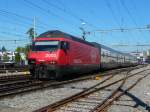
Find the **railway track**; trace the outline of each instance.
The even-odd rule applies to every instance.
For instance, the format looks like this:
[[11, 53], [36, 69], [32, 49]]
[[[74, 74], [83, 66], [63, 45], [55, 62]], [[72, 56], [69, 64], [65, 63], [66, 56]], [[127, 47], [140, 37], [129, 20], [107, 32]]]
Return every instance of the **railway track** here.
[[[98, 75], [96, 73], [95, 75], [85, 76], [74, 79], [67, 80], [63, 81], [53, 81], [55, 80], [47, 81], [39, 81], [31, 79], [29, 75], [18, 75], [6, 76], [0, 77], [0, 96], [1, 98], [5, 96], [13, 95], [25, 92], [41, 89], [51, 87], [57, 87], [61, 85], [72, 83], [80, 81], [93, 79], [93, 78]], [[122, 68], [122, 69], [113, 70], [106, 72], [102, 74], [101, 73], [101, 77], [103, 76], [117, 74], [124, 71], [130, 68]], [[138, 67], [133, 67], [131, 68], [130, 69], [140, 68]]]
[[137, 79], [133, 84], [128, 87], [124, 89], [122, 89], [122, 87], [117, 88], [113, 93], [114, 94], [112, 94], [100, 104], [95, 107], [91, 112], [96, 111], [96, 112], [100, 112], [103, 111], [103, 112], [107, 111], [108, 107], [111, 106], [112, 103], [117, 100], [122, 96], [128, 91], [132, 89], [134, 87], [144, 78], [148, 76], [148, 75], [149, 74], [145, 75]]
[[[74, 112], [102, 112], [107, 111], [108, 107], [111, 106], [112, 103], [118, 99], [128, 91], [134, 87], [140, 81], [148, 75], [148, 73], [145, 75], [138, 75], [139, 74], [141, 74], [150, 69], [143, 70], [133, 74], [130, 74], [131, 69], [127, 71], [126, 74], [121, 77], [118, 75], [113, 75], [113, 74], [101, 82], [74, 95], [64, 99], [55, 103], [39, 109], [34, 112], [50, 112], [54, 111], [59, 112], [65, 112], [63, 111]], [[139, 76], [136, 81], [132, 82], [134, 83], [127, 87], [126, 88], [126, 84], [128, 80], [132, 79], [132, 77], [137, 76], [135, 75]]]
[[93, 76], [89, 76], [87, 77], [80, 78], [64, 81], [59, 81], [61, 82], [55, 81], [45, 81], [31, 80], [29, 79], [19, 80], [8, 82], [7, 82], [0, 84], [0, 96], [1, 98], [7, 96], [11, 95], [15, 95], [21, 93], [30, 91], [37, 90], [50, 87], [54, 88], [59, 86], [63, 86], [62, 85], [76, 82], [85, 80], [89, 80], [93, 78]]
[[14, 68], [0, 68], [0, 73], [7, 73], [10, 72], [8, 73], [17, 72], [21, 72], [28, 71], [28, 67], [18, 67]]
[[31, 76], [29, 74], [23, 75], [25, 74], [19, 74], [17, 75], [12, 75], [4, 76], [0, 76], [0, 84], [3, 83], [14, 81], [17, 81], [29, 79]]

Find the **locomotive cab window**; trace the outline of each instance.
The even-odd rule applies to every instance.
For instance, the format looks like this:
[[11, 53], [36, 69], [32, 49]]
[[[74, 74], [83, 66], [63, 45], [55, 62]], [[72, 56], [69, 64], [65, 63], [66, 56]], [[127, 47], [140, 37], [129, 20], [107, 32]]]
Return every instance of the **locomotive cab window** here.
[[68, 50], [69, 48], [69, 43], [65, 41], [61, 41], [60, 44], [60, 48], [64, 50]]
[[32, 46], [32, 51], [52, 51], [57, 50], [59, 45], [59, 41], [37, 41], [33, 43]]

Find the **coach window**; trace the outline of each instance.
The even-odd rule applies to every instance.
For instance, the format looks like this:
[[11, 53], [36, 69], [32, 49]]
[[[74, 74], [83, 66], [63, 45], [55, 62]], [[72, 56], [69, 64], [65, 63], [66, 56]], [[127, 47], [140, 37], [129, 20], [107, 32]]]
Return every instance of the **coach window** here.
[[103, 51], [102, 54], [103, 58], [105, 55]]

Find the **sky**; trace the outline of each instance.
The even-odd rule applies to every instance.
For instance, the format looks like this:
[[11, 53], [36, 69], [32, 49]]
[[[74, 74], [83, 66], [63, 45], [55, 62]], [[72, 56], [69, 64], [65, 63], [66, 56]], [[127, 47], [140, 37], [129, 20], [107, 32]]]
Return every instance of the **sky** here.
[[[150, 25], [150, 17], [149, 13], [150, 9], [150, 0], [0, 0], [0, 47], [5, 46], [9, 50], [14, 50], [18, 46], [23, 46], [29, 43], [29, 39], [26, 33], [29, 28], [33, 27], [35, 19], [35, 28], [38, 35], [49, 30], [60, 30], [76, 36], [81, 37], [82, 35], [81, 26], [87, 32], [91, 32], [86, 35], [86, 40], [92, 42], [97, 42], [121, 51], [126, 52], [141, 51], [146, 50], [150, 48], [150, 46], [135, 46], [138, 45], [150, 45], [150, 32], [147, 26]], [[130, 29], [126, 31], [114, 30], [111, 29]], [[136, 30], [136, 28], [147, 28], [143, 30]], [[118, 45], [128, 45], [126, 46], [116, 46]], [[107, 32], [100, 32], [104, 30]], [[20, 40], [18, 41], [11, 41], [13, 40]]]

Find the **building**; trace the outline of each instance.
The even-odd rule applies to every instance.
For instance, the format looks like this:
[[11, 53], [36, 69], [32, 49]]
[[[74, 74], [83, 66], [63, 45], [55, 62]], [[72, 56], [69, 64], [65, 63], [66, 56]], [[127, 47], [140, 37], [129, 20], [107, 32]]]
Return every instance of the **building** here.
[[[6, 51], [4, 52], [0, 51], [0, 60], [1, 62], [6, 61], [14, 61], [15, 56], [15, 52], [11, 51]], [[5, 60], [5, 55], [7, 58], [7, 60]]]

